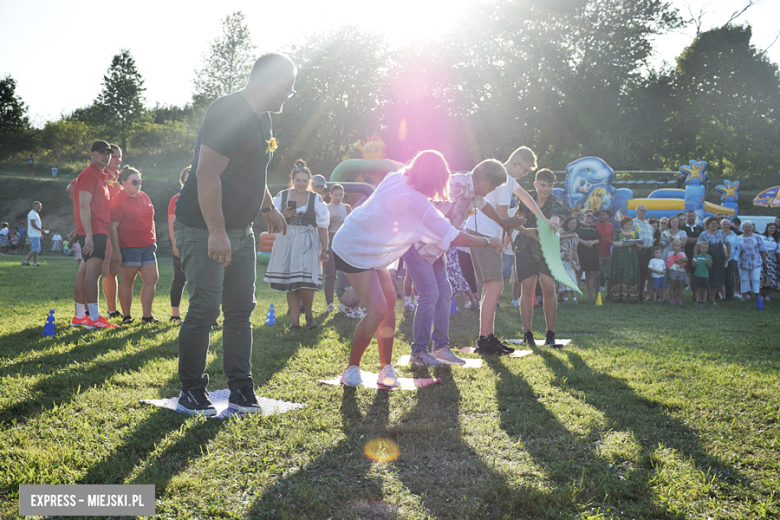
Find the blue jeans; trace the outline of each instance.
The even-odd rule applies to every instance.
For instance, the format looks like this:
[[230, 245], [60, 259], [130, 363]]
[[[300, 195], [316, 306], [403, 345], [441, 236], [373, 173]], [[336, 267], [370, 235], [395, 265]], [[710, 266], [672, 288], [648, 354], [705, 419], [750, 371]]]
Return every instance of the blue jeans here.
[[433, 265], [421, 257], [413, 245], [403, 257], [405, 266], [409, 271], [418, 293], [417, 301], [418, 305], [415, 314], [413, 325], [413, 342], [411, 346], [412, 353], [427, 352], [428, 343], [433, 339], [435, 349], [449, 345], [448, 331], [452, 296], [443, 255], [435, 261]]
[[189, 227], [174, 220], [174, 235], [176, 244], [181, 254], [182, 268], [185, 274], [189, 296], [189, 308], [180, 330], [179, 341], [179, 374], [181, 390], [206, 389], [209, 379], [205, 371], [211, 329], [219, 315], [221, 305], [224, 317], [223, 326], [223, 366], [230, 390], [253, 385], [251, 370], [252, 336], [251, 315], [256, 305], [255, 294], [256, 264], [255, 239], [251, 226], [241, 230], [228, 230], [227, 234], [231, 244], [232, 260], [226, 269], [208, 256], [208, 230]]

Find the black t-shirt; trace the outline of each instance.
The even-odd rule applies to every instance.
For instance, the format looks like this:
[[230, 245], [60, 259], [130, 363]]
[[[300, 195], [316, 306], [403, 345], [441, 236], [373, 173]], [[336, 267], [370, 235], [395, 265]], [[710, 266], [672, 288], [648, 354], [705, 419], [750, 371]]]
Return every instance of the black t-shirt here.
[[698, 225], [691, 226], [686, 223], [681, 229], [685, 232], [688, 238], [684, 250], [686, 255], [690, 260], [693, 256], [693, 252], [697, 240], [691, 240], [693, 239], [697, 239], [704, 230], [702, 226]]
[[237, 92], [218, 99], [212, 104], [206, 113], [198, 133], [192, 165], [192, 172], [181, 190], [176, 206], [176, 219], [185, 225], [203, 229], [207, 228], [198, 200], [197, 175], [198, 161], [201, 145], [205, 145], [231, 160], [221, 176], [222, 190], [222, 209], [226, 229], [242, 229], [251, 224], [257, 216], [264, 197], [266, 186], [267, 168], [272, 156], [267, 143], [272, 137], [271, 115], [266, 112], [259, 119], [243, 95]]

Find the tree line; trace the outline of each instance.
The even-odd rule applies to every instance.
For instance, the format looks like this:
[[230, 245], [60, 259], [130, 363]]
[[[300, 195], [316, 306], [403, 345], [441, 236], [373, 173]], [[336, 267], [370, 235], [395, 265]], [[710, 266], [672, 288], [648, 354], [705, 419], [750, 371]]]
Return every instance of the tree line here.
[[[521, 143], [534, 148], [543, 165], [561, 170], [573, 159], [588, 155], [601, 157], [616, 169], [639, 170], [675, 169], [694, 157], [708, 160], [710, 173], [735, 179], [776, 174], [780, 163], [780, 77], [777, 66], [751, 43], [751, 27], [732, 23], [701, 32], [670, 66], [653, 69], [647, 64], [652, 51], [652, 38], [684, 25], [677, 10], [659, 0], [484, 0], [477, 2], [455, 30], [435, 40], [399, 42], [360, 27], [347, 26], [309, 35], [284, 49], [298, 66], [297, 94], [274, 121], [279, 147], [272, 164], [271, 181], [280, 182], [295, 159], [301, 157], [326, 177], [340, 161], [356, 155], [350, 144], [379, 132], [387, 146], [388, 157], [405, 162], [418, 150], [432, 148], [442, 151], [455, 169], [468, 169], [485, 157], [504, 158]], [[82, 160], [89, 142], [98, 137], [121, 143], [134, 154], [172, 155], [183, 162], [189, 161], [202, 115], [215, 98], [243, 87], [257, 53], [241, 11], [222, 19], [222, 36], [213, 42], [194, 78], [192, 101], [186, 105], [145, 107], [143, 80], [128, 49], [114, 57], [103, 80], [103, 90], [94, 103], [36, 129], [30, 127], [24, 103], [14, 94], [15, 82], [10, 76], [0, 82], [0, 159], [21, 158], [31, 152], [56, 160]]]

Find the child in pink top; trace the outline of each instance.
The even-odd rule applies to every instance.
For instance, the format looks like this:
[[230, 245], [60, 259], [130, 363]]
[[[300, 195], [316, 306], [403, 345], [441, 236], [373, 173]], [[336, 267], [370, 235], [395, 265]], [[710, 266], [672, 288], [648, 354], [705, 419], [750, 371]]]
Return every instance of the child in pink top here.
[[667, 254], [666, 263], [668, 270], [670, 282], [670, 304], [682, 304], [683, 287], [685, 282], [686, 272], [685, 266], [687, 262], [685, 254], [681, 252], [682, 246], [679, 240], [672, 241], [672, 250]]

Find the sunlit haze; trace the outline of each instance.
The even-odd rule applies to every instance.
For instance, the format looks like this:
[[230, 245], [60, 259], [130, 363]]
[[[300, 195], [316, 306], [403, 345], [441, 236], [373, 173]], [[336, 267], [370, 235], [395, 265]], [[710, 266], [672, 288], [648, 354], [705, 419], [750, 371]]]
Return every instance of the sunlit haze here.
[[[307, 35], [346, 24], [354, 24], [387, 33], [393, 41], [434, 38], [453, 29], [469, 31], [468, 24], [461, 20], [469, 5], [470, 1], [398, 0], [392, 3], [348, 0], [271, 2], [139, 1], [118, 7], [92, 0], [15, 2], [0, 0], [0, 76], [11, 75], [17, 82], [17, 93], [28, 106], [30, 119], [37, 126], [91, 103], [101, 90], [101, 81], [114, 55], [124, 48], [129, 48], [145, 81], [147, 106], [157, 103], [183, 105], [191, 100], [194, 72], [202, 66], [201, 57], [221, 31], [220, 20], [235, 11], [243, 11], [258, 53], [287, 48], [292, 42], [304, 40]], [[759, 49], [768, 48], [778, 33], [780, 14], [776, 0], [762, 0], [736, 21], [753, 23], [755, 44]], [[659, 39], [652, 65], [657, 66], [663, 61], [671, 62], [691, 40], [695, 30], [690, 27]], [[673, 0], [686, 16], [688, 5], [708, 5], [704, 28], [725, 22], [734, 8], [734, 0]], [[770, 48], [769, 55], [774, 62], [780, 61], [779, 42]]]

